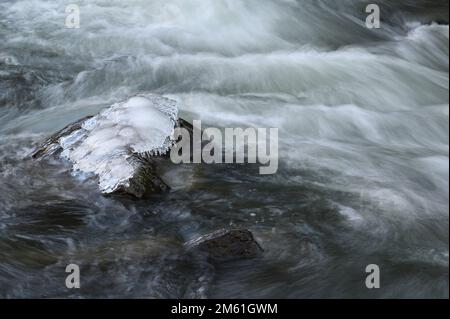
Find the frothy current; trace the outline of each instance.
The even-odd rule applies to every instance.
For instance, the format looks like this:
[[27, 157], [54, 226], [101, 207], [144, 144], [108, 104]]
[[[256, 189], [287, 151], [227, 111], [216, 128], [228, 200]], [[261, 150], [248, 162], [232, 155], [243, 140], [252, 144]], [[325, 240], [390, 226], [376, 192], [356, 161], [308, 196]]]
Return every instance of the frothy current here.
[[[448, 298], [449, 200], [449, 37], [447, 1], [377, 1], [382, 9], [382, 29], [370, 30], [365, 27], [365, 5], [371, 1], [353, 0], [331, 1], [259, 0], [178, 0], [80, 1], [81, 29], [65, 28], [65, 6], [73, 1], [9, 0], [0, 2], [0, 297], [241, 297], [250, 298], [423, 297]], [[179, 168], [167, 174], [174, 187], [172, 193], [138, 201], [99, 195], [95, 180], [80, 180], [71, 174], [70, 165], [56, 161], [35, 162], [23, 159], [41, 140], [66, 125], [140, 92], [163, 94], [180, 99], [180, 116], [216, 127], [279, 127], [281, 167], [275, 176], [260, 176], [256, 166], [226, 164]], [[229, 225], [248, 227], [266, 251], [261, 258], [213, 265], [200, 256], [185, 254], [181, 244], [197, 235]], [[72, 262], [81, 266], [82, 289], [69, 291], [65, 286], [65, 267]], [[383, 288], [369, 291], [364, 284], [367, 264], [380, 265]]]

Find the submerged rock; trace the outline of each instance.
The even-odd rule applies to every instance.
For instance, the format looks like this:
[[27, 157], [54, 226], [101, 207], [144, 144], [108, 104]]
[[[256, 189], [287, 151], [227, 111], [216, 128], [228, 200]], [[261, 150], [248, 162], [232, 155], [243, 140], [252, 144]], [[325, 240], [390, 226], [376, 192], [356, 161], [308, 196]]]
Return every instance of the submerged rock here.
[[262, 252], [262, 248], [255, 240], [253, 235], [249, 230], [243, 229], [221, 229], [199, 237], [185, 243], [185, 247], [189, 250], [198, 250], [207, 253], [209, 258], [216, 260], [227, 260], [245, 258], [253, 258], [258, 256]]
[[173, 137], [174, 129], [181, 126], [191, 130], [193, 126], [178, 117], [177, 101], [165, 97], [151, 94], [142, 94], [135, 96], [124, 102], [115, 104], [96, 115], [83, 118], [63, 129], [46, 140], [31, 156], [36, 159], [49, 156], [66, 159], [71, 162], [74, 171], [89, 175], [95, 175], [98, 179], [100, 191], [105, 194], [123, 193], [141, 197], [151, 193], [168, 191], [169, 187], [160, 177], [155, 166], [157, 159], [164, 157], [177, 142]]

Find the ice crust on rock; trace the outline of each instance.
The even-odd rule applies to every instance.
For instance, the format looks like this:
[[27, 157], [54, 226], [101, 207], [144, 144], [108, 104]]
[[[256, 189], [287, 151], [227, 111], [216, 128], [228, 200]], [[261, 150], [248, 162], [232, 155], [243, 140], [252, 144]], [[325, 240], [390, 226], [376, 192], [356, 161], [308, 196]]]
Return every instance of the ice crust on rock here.
[[130, 179], [136, 171], [139, 164], [132, 158], [137, 154], [148, 156], [165, 154], [175, 142], [173, 138], [173, 131], [178, 119], [178, 109], [176, 101], [165, 97], [149, 94], [143, 94], [135, 96], [124, 102], [115, 104], [95, 116], [88, 119], [83, 122], [80, 129], [60, 138], [59, 143], [63, 150], [61, 156], [72, 162], [74, 171], [97, 175], [99, 180], [99, 188], [104, 193], [111, 193], [122, 187], [128, 187]]

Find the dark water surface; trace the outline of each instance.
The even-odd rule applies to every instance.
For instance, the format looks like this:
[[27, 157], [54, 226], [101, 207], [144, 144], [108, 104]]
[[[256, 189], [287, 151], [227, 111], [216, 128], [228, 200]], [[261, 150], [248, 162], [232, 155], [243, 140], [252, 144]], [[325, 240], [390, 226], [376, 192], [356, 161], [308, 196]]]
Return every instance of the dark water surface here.
[[[80, 1], [81, 29], [66, 29], [64, 7], [72, 1], [25, 0], [0, 2], [0, 297], [180, 297], [405, 298], [409, 297], [448, 298], [449, 201], [448, 34], [448, 1], [377, 1], [382, 9], [382, 30], [369, 30], [364, 26], [366, 1], [224, 0]], [[43, 138], [83, 116], [142, 91], [174, 95], [181, 99], [181, 116], [217, 127], [279, 127], [280, 167], [276, 175], [261, 176], [256, 165], [205, 165], [175, 168], [167, 177], [174, 189], [171, 193], [144, 200], [100, 196], [95, 180], [83, 180], [73, 177], [67, 164], [54, 161], [35, 162], [23, 159]], [[260, 258], [212, 265], [202, 256], [185, 253], [181, 243], [206, 232], [230, 225], [248, 227], [266, 251]], [[65, 286], [65, 267], [72, 262], [81, 266], [81, 290], [68, 290]], [[379, 264], [382, 276], [381, 289], [369, 290], [364, 286], [367, 264]]]

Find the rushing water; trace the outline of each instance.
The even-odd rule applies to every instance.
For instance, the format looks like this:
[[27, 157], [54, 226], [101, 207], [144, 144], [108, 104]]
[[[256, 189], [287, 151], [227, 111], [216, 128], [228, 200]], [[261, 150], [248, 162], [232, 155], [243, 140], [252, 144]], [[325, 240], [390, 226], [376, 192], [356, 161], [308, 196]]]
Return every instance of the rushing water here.
[[[77, 1], [81, 11], [81, 29], [65, 28], [65, 6], [73, 1], [1, 0], [0, 11], [0, 297], [267, 297], [318, 298], [357, 297], [396, 298], [417, 297], [448, 298], [449, 292], [449, 135], [449, 34], [447, 1], [276, 0], [107, 0]], [[100, 196], [95, 180], [80, 180], [71, 175], [69, 164], [56, 161], [32, 161], [24, 159], [43, 138], [81, 117], [96, 112], [139, 91], [177, 96], [181, 100], [180, 116], [216, 127], [279, 127], [280, 167], [276, 175], [261, 176], [254, 165], [209, 165], [174, 169], [168, 176], [174, 188], [171, 193], [144, 200]], [[198, 235], [229, 225], [250, 228], [265, 251], [260, 258], [213, 265], [202, 257], [183, 252], [182, 243]], [[369, 1], [381, 4], [382, 29], [372, 30], [365, 28], [365, 6]], [[65, 267], [72, 262], [81, 267], [81, 290], [70, 290], [65, 287]], [[365, 266], [374, 263], [381, 267], [381, 289], [369, 290], [365, 287]]]

